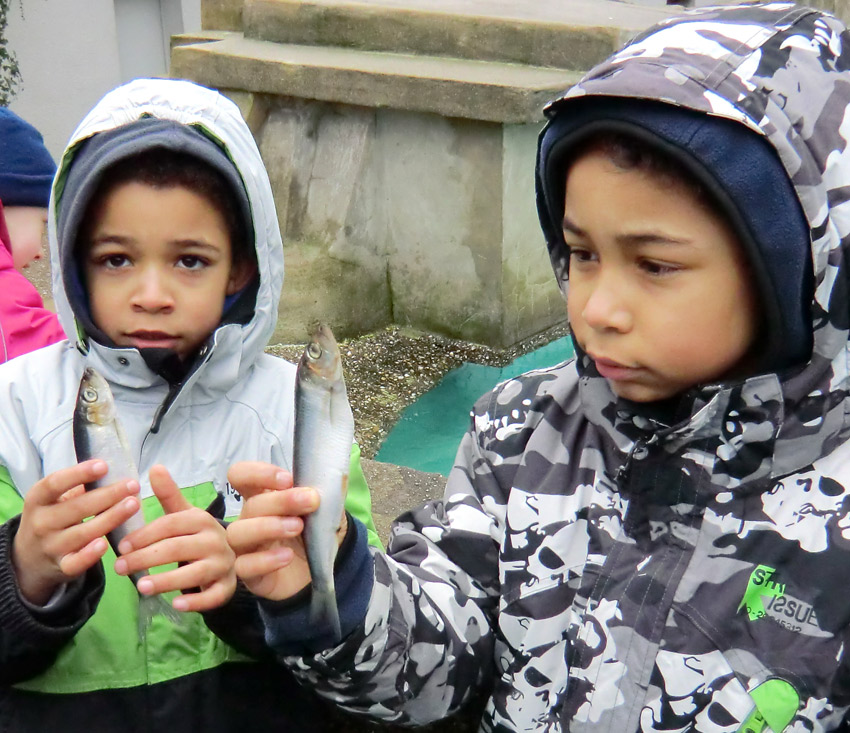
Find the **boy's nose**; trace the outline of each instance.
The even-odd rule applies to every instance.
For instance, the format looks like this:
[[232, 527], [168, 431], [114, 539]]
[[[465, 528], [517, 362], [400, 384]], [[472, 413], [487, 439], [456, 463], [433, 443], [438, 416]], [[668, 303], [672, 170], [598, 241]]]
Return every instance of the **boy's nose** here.
[[162, 276], [156, 270], [147, 270], [140, 273], [137, 285], [131, 297], [131, 304], [135, 309], [153, 312], [170, 311], [174, 305], [174, 300], [170, 289]]
[[632, 326], [632, 315], [626, 304], [621, 284], [606, 279], [597, 282], [590, 292], [581, 314], [588, 326], [598, 331], [613, 331], [623, 333], [628, 332]]

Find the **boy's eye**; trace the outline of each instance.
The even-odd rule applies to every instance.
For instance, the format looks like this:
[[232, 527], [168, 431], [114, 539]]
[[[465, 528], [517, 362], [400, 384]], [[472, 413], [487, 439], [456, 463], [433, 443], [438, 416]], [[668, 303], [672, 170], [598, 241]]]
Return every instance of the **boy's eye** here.
[[201, 269], [206, 266], [207, 262], [205, 259], [195, 255], [183, 255], [178, 260], [178, 266], [184, 269], [191, 270], [196, 270]]
[[594, 261], [595, 255], [589, 250], [579, 247], [568, 245], [568, 249], [570, 260], [574, 262], [585, 263]]
[[98, 261], [101, 265], [107, 269], [117, 269], [128, 266], [130, 262], [129, 258], [125, 255], [121, 254], [111, 254], [100, 257]]
[[649, 274], [655, 276], [667, 275], [678, 271], [679, 267], [673, 265], [652, 260], [642, 260], [639, 267]]

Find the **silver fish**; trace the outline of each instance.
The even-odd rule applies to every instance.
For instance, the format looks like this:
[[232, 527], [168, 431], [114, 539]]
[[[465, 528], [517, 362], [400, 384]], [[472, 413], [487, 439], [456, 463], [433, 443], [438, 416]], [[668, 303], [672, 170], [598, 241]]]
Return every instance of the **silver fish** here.
[[[106, 380], [93, 368], [87, 366], [81, 379], [73, 419], [73, 441], [78, 462], [96, 458], [106, 461], [108, 471], [102, 478], [85, 486], [87, 491], [123, 480], [138, 479], [138, 471], [130, 452], [128, 442], [119, 420], [113, 396]], [[139, 594], [139, 609], [138, 624], [139, 636], [143, 639], [154, 614], [160, 613], [178, 624], [181, 620], [179, 615], [164, 598], [158, 595], [150, 596]], [[146, 524], [140, 508], [136, 513], [109, 534], [107, 538], [114, 552], [118, 555], [118, 546], [124, 537]], [[131, 575], [134, 585], [149, 573], [142, 571]]]
[[317, 511], [305, 517], [304, 537], [312, 581], [311, 621], [330, 623], [338, 640], [341, 633], [334, 586], [333, 569], [338, 546], [337, 533], [342, 518], [347, 487], [351, 451], [354, 435], [354, 422], [345, 387], [339, 350], [331, 330], [322, 324], [317, 329], [302, 355], [297, 372], [295, 395], [295, 414], [293, 472], [294, 485], [312, 487], [320, 493], [321, 501]]

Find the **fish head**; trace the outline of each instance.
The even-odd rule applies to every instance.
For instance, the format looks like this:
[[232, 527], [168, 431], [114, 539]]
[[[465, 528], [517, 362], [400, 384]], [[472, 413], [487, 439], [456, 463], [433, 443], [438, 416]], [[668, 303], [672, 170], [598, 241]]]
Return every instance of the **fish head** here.
[[321, 323], [314, 332], [302, 355], [299, 365], [299, 378], [314, 382], [318, 381], [330, 384], [337, 383], [343, 383], [342, 363], [339, 348], [330, 328]]
[[76, 412], [83, 419], [88, 422], [101, 425], [111, 422], [115, 416], [115, 405], [112, 393], [106, 380], [93, 368], [87, 366], [82, 376], [76, 402]]

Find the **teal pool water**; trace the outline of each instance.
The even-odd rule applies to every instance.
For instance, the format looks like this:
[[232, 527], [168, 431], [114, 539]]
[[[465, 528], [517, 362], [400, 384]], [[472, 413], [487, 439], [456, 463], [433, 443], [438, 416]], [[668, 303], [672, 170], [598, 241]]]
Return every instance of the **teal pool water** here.
[[531, 370], [553, 365], [570, 358], [574, 353], [570, 337], [566, 336], [518, 358], [504, 367], [492, 367], [468, 363], [448, 373], [434, 388], [404, 410], [398, 422], [386, 438], [375, 458], [379, 461], [405, 466], [419, 470], [447, 475], [452, 467], [459, 443], [469, 426], [469, 412], [476, 399], [500, 382]]

